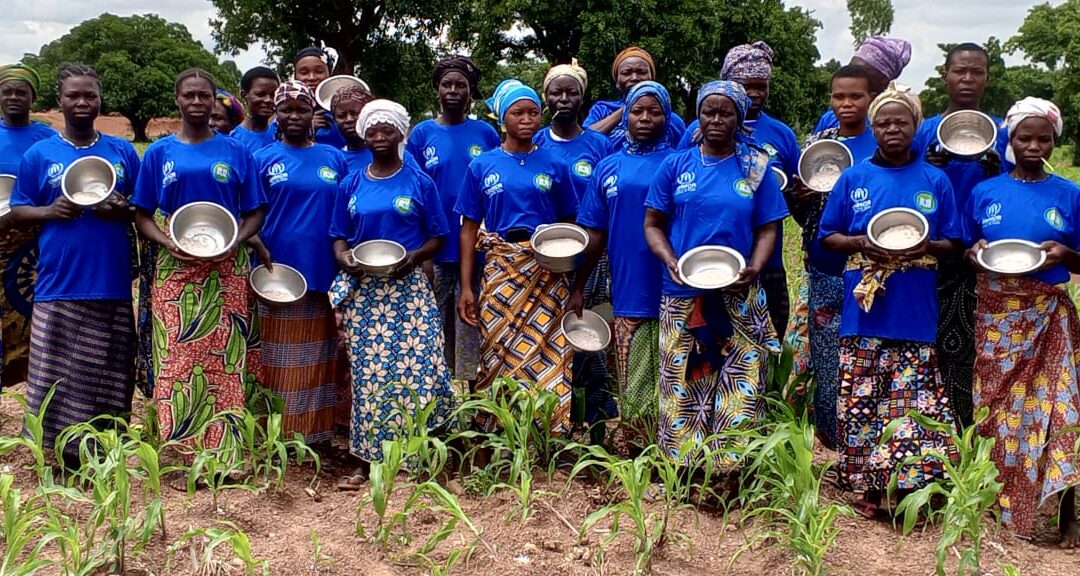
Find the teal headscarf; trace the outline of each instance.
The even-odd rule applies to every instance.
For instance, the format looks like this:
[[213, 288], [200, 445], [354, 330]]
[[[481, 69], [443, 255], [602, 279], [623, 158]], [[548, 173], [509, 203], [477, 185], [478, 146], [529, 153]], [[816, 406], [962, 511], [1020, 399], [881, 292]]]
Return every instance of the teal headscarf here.
[[491, 98], [486, 100], [487, 105], [495, 115], [500, 126], [504, 124], [504, 118], [507, 111], [515, 102], [522, 100], [528, 100], [536, 104], [538, 108], [541, 107], [541, 101], [536, 91], [516, 79], [505, 79], [497, 86]]

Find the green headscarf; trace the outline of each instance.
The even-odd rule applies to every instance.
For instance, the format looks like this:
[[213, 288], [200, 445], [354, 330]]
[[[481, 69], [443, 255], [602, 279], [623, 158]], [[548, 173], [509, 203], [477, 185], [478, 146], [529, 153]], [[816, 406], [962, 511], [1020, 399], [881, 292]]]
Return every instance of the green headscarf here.
[[10, 65], [0, 66], [0, 85], [12, 80], [19, 80], [27, 83], [36, 97], [40, 90], [40, 86], [41, 82], [39, 74], [33, 69], [20, 63]]

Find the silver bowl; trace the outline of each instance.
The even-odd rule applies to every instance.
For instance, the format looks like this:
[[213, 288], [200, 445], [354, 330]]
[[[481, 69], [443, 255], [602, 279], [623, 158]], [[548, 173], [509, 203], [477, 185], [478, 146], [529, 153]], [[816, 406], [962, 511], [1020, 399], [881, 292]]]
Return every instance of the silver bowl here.
[[1021, 275], [1033, 272], [1041, 268], [1045, 262], [1047, 255], [1036, 243], [1020, 239], [1004, 239], [989, 243], [986, 247], [978, 250], [976, 256], [979, 263], [983, 268], [999, 274], [1010, 275]]
[[[582, 228], [574, 224], [562, 223], [538, 226], [531, 237], [530, 242], [535, 257], [540, 266], [554, 273], [564, 273], [572, 271], [579, 265], [589, 241], [588, 233]], [[574, 253], [552, 253], [551, 250], [564, 248], [572, 243], [576, 243], [580, 245]]]
[[10, 202], [17, 176], [9, 174], [0, 174], [0, 216], [6, 215], [11, 211]]
[[830, 192], [843, 171], [853, 165], [854, 161], [853, 157], [847, 146], [836, 140], [820, 140], [811, 144], [801, 153], [798, 165], [798, 174], [803, 183], [809, 188], [817, 192]]
[[[874, 215], [868, 224], [867, 233], [870, 241], [875, 245], [883, 249], [891, 251], [904, 251], [919, 245], [927, 239], [929, 231], [929, 224], [925, 217], [917, 211], [909, 208], [897, 207], [884, 210]], [[882, 234], [888, 230], [903, 225], [914, 226], [919, 233], [918, 239], [901, 245], [888, 245], [880, 240]]]
[[253, 269], [249, 277], [249, 283], [257, 296], [271, 303], [283, 304], [295, 302], [301, 299], [307, 291], [307, 282], [303, 275], [295, 268], [279, 263], [274, 263], [272, 272], [264, 264]]
[[73, 203], [85, 207], [94, 206], [104, 201], [110, 196], [116, 185], [116, 173], [112, 163], [102, 157], [94, 156], [86, 156], [78, 159], [71, 163], [64, 171], [61, 181], [61, 189], [64, 196]]
[[946, 115], [938, 125], [936, 133], [937, 139], [943, 149], [954, 156], [962, 158], [977, 158], [995, 145], [998, 131], [998, 127], [992, 118], [981, 112], [973, 110], [962, 110]]
[[232, 214], [224, 207], [211, 202], [198, 201], [183, 205], [172, 214], [170, 221], [170, 235], [181, 251], [197, 258], [212, 259], [228, 252], [236, 243], [238, 236], [238, 223]]
[[388, 240], [377, 239], [363, 242], [354, 247], [351, 252], [353, 258], [361, 269], [370, 274], [378, 276], [388, 276], [406, 257], [407, 251], [401, 244]]
[[732, 284], [738, 279], [738, 274], [746, 266], [744, 257], [737, 251], [725, 246], [707, 245], [694, 248], [681, 255], [677, 264], [680, 279], [686, 284], [695, 288], [709, 290], [723, 288]]
[[782, 191], [787, 188], [788, 182], [788, 176], [784, 173], [783, 169], [776, 166], [772, 166], [771, 170], [777, 179], [780, 190]]
[[335, 75], [327, 78], [318, 84], [315, 91], [316, 100], [319, 106], [325, 110], [330, 111], [331, 107], [332, 98], [339, 90], [348, 86], [357, 85], [362, 87], [367, 90], [370, 90], [368, 84], [359, 78], [349, 75]]
[[590, 310], [584, 310], [580, 319], [574, 311], [565, 312], [561, 320], [561, 326], [567, 341], [573, 349], [582, 352], [595, 352], [607, 348], [611, 340], [611, 331], [607, 321], [600, 315]]

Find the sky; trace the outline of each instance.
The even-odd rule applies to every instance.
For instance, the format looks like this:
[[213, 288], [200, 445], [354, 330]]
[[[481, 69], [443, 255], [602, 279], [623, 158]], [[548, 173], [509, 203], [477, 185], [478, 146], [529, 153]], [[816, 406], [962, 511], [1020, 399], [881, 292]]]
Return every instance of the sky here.
[[[942, 59], [937, 43], [972, 41], [982, 42], [992, 35], [1006, 40], [1014, 34], [1029, 9], [1045, 0], [894, 0], [895, 18], [891, 35], [909, 40], [914, 45], [912, 61], [901, 77], [902, 81], [919, 89]], [[209, 21], [215, 12], [209, 0], [0, 0], [5, 17], [0, 20], [0, 63], [18, 61], [25, 52], [37, 53], [44, 44], [61, 36], [80, 22], [104, 12], [126, 15], [154, 12], [169, 20], [185, 24], [196, 39], [213, 50]], [[818, 33], [818, 47], [824, 59], [835, 58], [846, 63], [853, 51], [845, 0], [786, 0], [786, 4], [799, 6], [811, 11], [824, 26]], [[261, 63], [264, 55], [257, 48], [234, 57], [241, 70]], [[1063, 0], [1052, 0], [1051, 4], [1059, 4]]]

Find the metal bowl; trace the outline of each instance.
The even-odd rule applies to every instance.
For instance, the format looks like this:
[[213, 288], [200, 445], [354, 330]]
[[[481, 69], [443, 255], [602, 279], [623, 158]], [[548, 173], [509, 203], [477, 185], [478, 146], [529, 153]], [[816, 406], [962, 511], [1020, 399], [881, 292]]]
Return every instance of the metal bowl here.
[[[884, 210], [874, 215], [869, 222], [867, 229], [867, 235], [873, 244], [883, 249], [891, 251], [903, 251], [919, 245], [927, 239], [929, 231], [929, 224], [925, 217], [917, 211], [909, 208], [897, 207]], [[901, 246], [897, 245], [890, 246], [883, 244], [880, 238], [885, 231], [903, 225], [913, 226], [920, 232], [917, 240]]]
[[265, 300], [272, 303], [282, 304], [295, 302], [301, 299], [307, 291], [307, 282], [303, 275], [295, 268], [279, 263], [274, 263], [272, 272], [264, 264], [253, 269], [249, 277], [249, 282], [256, 295]]
[[962, 110], [946, 115], [938, 125], [936, 135], [941, 147], [952, 155], [961, 158], [977, 158], [995, 145], [997, 136], [998, 128], [993, 119], [984, 113], [973, 110]]
[[16, 180], [16, 176], [9, 174], [0, 174], [0, 216], [6, 215], [11, 211], [10, 202]]
[[847, 146], [836, 140], [820, 140], [811, 144], [801, 153], [798, 165], [798, 174], [803, 183], [812, 190], [819, 192], [830, 192], [843, 171], [853, 165], [854, 161], [853, 157]]
[[74, 204], [86, 207], [94, 206], [106, 200], [115, 188], [116, 182], [116, 173], [112, 163], [102, 157], [94, 156], [86, 156], [76, 160], [67, 167], [62, 175], [61, 188], [63, 195]]
[[[531, 237], [530, 244], [534, 252], [535, 257], [540, 266], [554, 273], [564, 273], [572, 271], [579, 265], [589, 241], [588, 233], [582, 228], [574, 224], [562, 223], [538, 226]], [[569, 245], [570, 241], [580, 244], [579, 248], [571, 254], [560, 254], [545, 253], [545, 249], [549, 250], [559, 245]]]
[[320, 107], [330, 112], [332, 98], [339, 90], [348, 86], [358, 85], [365, 89], [370, 91], [368, 84], [359, 78], [349, 75], [335, 75], [327, 78], [318, 84], [315, 91], [316, 100]]
[[1006, 275], [1021, 275], [1030, 273], [1039, 269], [1045, 262], [1047, 255], [1036, 243], [1020, 239], [1004, 239], [989, 243], [986, 247], [978, 250], [976, 256], [979, 263], [982, 267], [993, 272]]
[[394, 241], [378, 239], [363, 242], [352, 248], [352, 256], [362, 270], [370, 274], [378, 276], [388, 276], [405, 258], [407, 254], [405, 247]]
[[211, 202], [200, 201], [183, 205], [173, 213], [170, 220], [170, 235], [182, 251], [197, 258], [206, 259], [216, 258], [229, 251], [236, 243], [238, 236], [238, 223], [232, 214], [224, 207]]
[[788, 176], [784, 173], [783, 169], [776, 166], [772, 166], [771, 170], [777, 179], [780, 190], [786, 189], [788, 185]]
[[695, 288], [709, 290], [723, 288], [732, 284], [738, 279], [738, 274], [746, 266], [744, 257], [737, 251], [725, 246], [707, 245], [697, 247], [688, 251], [682, 255], [678, 261], [677, 266], [680, 278], [685, 284]]
[[564, 314], [561, 320], [561, 326], [567, 341], [573, 349], [582, 352], [595, 352], [605, 349], [610, 344], [611, 336], [611, 331], [607, 321], [600, 315], [590, 310], [583, 310], [580, 319], [575, 312], [571, 311]]

